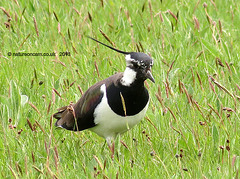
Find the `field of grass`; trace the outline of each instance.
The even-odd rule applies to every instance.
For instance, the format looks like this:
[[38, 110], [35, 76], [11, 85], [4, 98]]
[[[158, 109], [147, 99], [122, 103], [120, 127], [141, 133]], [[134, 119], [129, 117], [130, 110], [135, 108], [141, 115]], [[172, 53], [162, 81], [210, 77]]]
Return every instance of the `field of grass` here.
[[[16, 0], [12, 1], [2, 0], [0, 6], [0, 178], [188, 178], [238, 178], [240, 165], [240, 117], [239, 113], [240, 99], [240, 59], [239, 55], [240, 43], [240, 3], [236, 0], [210, 0], [205, 2], [200, 0], [160, 1], [148, 0], [132, 1], [102, 0], [79, 1], [73, 0], [50, 0], [46, 1], [32, 0]], [[88, 39], [86, 35], [92, 36], [103, 42], [125, 51], [143, 51], [151, 55], [154, 60], [153, 75], [157, 83], [146, 82], [151, 98], [147, 114], [140, 124], [117, 139], [116, 155], [112, 161], [110, 152], [103, 139], [88, 130], [76, 133], [64, 130], [57, 130], [52, 123], [56, 121], [50, 117], [60, 107], [76, 101], [81, 97], [81, 92], [86, 90], [96, 82], [125, 69], [125, 60], [123, 55], [119, 54]], [[55, 53], [55, 56], [15, 56], [17, 52], [24, 53]]]

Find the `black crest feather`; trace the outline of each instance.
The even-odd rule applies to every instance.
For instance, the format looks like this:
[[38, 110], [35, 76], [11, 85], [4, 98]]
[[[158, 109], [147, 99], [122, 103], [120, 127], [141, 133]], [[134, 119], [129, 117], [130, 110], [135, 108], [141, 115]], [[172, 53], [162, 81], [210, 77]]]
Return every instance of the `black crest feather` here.
[[115, 48], [105, 44], [89, 36], [86, 36], [89, 38], [107, 47], [113, 50], [119, 52], [117, 53], [121, 53], [127, 55], [131, 53], [132, 52], [126, 52]]

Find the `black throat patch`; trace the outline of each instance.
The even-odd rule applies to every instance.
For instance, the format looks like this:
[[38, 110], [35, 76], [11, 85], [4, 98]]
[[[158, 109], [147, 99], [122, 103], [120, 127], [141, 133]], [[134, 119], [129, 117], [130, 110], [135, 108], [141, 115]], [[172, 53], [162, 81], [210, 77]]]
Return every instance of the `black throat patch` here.
[[[107, 97], [108, 103], [111, 109], [117, 114], [121, 116], [132, 116], [137, 114], [144, 109], [144, 108], [147, 104], [149, 100], [149, 95], [147, 90], [144, 86], [144, 85], [132, 87], [118, 86], [116, 86], [113, 84], [107, 87]], [[124, 101], [125, 106], [124, 108], [123, 102]]]

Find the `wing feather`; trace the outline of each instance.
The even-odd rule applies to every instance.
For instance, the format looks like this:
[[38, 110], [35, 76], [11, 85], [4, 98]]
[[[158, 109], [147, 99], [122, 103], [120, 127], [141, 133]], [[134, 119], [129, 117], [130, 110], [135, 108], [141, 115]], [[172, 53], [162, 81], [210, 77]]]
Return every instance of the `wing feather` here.
[[103, 94], [100, 89], [101, 85], [104, 84], [107, 86], [112, 83], [113, 83], [115, 78], [116, 80], [121, 73], [118, 73], [104, 80], [97, 83], [89, 88], [83, 95], [76, 104], [70, 104], [69, 106], [65, 106], [58, 109], [58, 112], [53, 115], [54, 118], [58, 119], [55, 124], [55, 126], [67, 129], [68, 130], [79, 131], [93, 127], [97, 124], [94, 123], [94, 111], [97, 106], [101, 101], [103, 96]]

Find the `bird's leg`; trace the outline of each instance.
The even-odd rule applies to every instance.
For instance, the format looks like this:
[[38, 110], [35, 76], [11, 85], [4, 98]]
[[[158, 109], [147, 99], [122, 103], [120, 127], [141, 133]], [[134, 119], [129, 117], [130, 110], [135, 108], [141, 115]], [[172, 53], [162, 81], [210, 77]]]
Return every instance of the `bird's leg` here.
[[111, 156], [112, 160], [114, 158], [114, 154], [115, 146], [115, 142], [113, 140], [112, 145], [113, 146], [109, 146], [110, 149], [112, 153]]
[[113, 139], [113, 142], [111, 138], [107, 138], [106, 140], [109, 148], [111, 152], [111, 156], [112, 160], [114, 157], [115, 143]]

